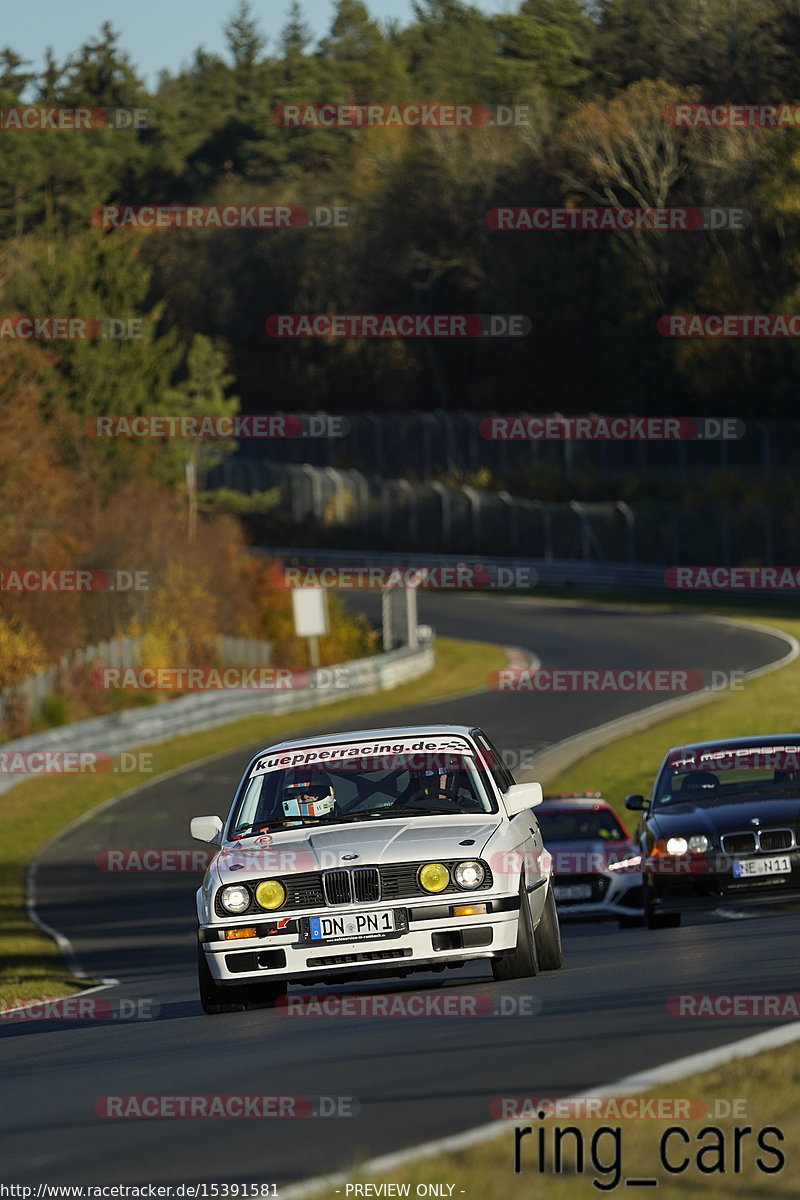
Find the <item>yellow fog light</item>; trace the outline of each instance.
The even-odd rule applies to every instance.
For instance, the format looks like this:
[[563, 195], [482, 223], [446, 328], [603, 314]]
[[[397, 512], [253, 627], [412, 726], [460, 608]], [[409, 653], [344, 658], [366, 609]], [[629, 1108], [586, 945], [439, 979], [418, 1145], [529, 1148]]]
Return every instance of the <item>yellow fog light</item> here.
[[257, 933], [256, 927], [243, 927], [235, 929], [228, 929], [223, 932], [223, 940], [234, 940], [243, 938], [256, 937]]
[[452, 915], [456, 917], [475, 915], [483, 915], [487, 913], [487, 904], [475, 904], [473, 905], [466, 905], [456, 906], [452, 908]]
[[444, 890], [450, 884], [450, 874], [448, 868], [442, 863], [427, 863], [420, 868], [418, 874], [418, 880], [422, 888], [431, 893], [438, 893]]
[[286, 889], [280, 881], [274, 880], [260, 882], [255, 891], [256, 901], [263, 909], [272, 910], [280, 908], [286, 900]]

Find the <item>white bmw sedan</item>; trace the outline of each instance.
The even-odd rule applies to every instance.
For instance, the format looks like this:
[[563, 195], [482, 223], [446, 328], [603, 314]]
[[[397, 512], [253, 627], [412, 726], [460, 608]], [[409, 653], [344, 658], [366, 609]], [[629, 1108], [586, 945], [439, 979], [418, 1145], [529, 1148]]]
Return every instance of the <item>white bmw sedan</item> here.
[[318, 984], [457, 968], [474, 959], [489, 960], [495, 979], [522, 978], [562, 966], [562, 951], [549, 861], [533, 809], [543, 800], [540, 783], [516, 784], [497, 750], [478, 727], [440, 725], [369, 730], [284, 742], [264, 750], [249, 763], [224, 823], [218, 816], [195, 817], [190, 824], [193, 838], [220, 845], [197, 894], [199, 929], [198, 964], [201, 1005], [206, 1013], [241, 1011], [251, 1002], [275, 1002], [291, 983]]

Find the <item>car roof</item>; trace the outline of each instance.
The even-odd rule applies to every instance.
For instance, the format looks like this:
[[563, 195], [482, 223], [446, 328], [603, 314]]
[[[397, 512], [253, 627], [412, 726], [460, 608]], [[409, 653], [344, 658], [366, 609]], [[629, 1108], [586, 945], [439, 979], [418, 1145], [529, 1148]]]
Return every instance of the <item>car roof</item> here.
[[323, 733], [316, 736], [290, 740], [268, 745], [254, 758], [266, 753], [275, 753], [282, 750], [332, 744], [356, 740], [361, 741], [372, 741], [387, 738], [441, 736], [462, 736], [469, 739], [473, 732], [481, 732], [474, 726], [440, 724], [423, 725], [390, 727]]

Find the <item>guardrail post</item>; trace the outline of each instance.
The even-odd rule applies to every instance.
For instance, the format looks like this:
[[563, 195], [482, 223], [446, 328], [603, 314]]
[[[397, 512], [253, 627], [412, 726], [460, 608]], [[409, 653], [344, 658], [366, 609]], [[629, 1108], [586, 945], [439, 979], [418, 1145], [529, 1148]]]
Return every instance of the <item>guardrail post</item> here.
[[625, 520], [627, 529], [627, 543], [628, 561], [632, 562], [636, 562], [635, 541], [635, 517], [633, 511], [627, 503], [620, 501], [615, 503], [617, 510], [622, 514]]
[[439, 495], [441, 506], [441, 540], [442, 548], [445, 552], [451, 543], [452, 535], [452, 509], [450, 489], [438, 481], [433, 481], [430, 486]]
[[509, 524], [511, 532], [511, 539], [510, 544], [513, 550], [518, 550], [520, 545], [519, 532], [519, 503], [505, 490], [498, 493], [498, 498], [504, 505], [508, 514]]

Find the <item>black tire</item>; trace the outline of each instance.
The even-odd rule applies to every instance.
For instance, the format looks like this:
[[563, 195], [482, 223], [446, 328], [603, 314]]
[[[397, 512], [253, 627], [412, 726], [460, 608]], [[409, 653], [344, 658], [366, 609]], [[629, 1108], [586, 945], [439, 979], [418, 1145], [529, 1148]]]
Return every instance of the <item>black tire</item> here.
[[209, 1015], [246, 1011], [248, 1004], [247, 996], [243, 988], [220, 987], [210, 972], [205, 952], [201, 945], [198, 945], [198, 982], [200, 1001], [204, 1012]]
[[287, 994], [288, 985], [285, 981], [273, 980], [274, 981], [253, 985], [247, 988], [247, 995], [250, 1002], [273, 1006]]
[[654, 908], [651, 887], [645, 884], [643, 891], [644, 899], [644, 911], [645, 923], [648, 929], [655, 930], [680, 927], [681, 922], [681, 913], [658, 913]]
[[561, 968], [563, 964], [563, 953], [558, 915], [552, 888], [548, 886], [547, 897], [540, 922], [535, 932], [535, 941], [540, 971], [548, 971]]
[[523, 884], [520, 888], [520, 909], [518, 921], [516, 946], [513, 954], [492, 960], [492, 968], [494, 979], [500, 981], [532, 977], [538, 974], [540, 969], [528, 895]]

